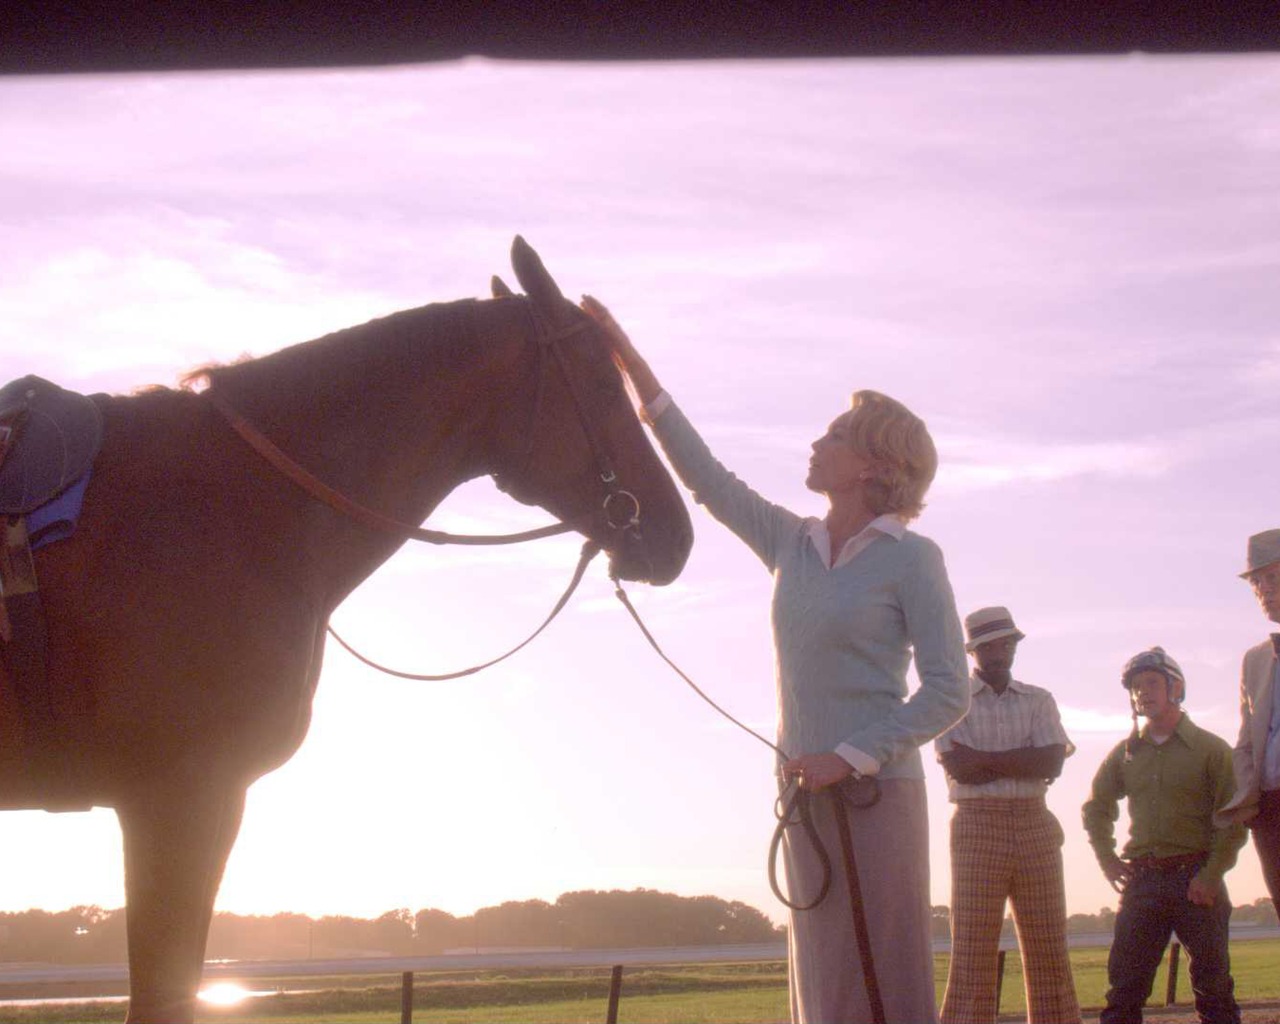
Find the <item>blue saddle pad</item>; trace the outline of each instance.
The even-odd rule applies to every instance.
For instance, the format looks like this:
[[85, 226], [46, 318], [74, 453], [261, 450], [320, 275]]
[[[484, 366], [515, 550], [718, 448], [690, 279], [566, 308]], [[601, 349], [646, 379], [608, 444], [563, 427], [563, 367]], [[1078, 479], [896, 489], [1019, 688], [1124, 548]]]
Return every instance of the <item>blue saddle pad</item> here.
[[29, 513], [26, 518], [28, 539], [32, 551], [54, 542], [71, 536], [75, 529], [83, 504], [84, 496], [92, 474], [91, 469], [53, 499]]

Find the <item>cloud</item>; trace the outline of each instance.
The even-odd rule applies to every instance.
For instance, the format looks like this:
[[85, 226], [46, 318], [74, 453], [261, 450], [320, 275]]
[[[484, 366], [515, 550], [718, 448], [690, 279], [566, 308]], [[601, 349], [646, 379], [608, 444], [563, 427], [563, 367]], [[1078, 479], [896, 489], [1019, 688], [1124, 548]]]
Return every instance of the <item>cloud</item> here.
[[1274, 340], [1259, 347], [1253, 359], [1238, 372], [1238, 380], [1241, 385], [1251, 391], [1273, 398], [1280, 383], [1280, 340]]
[[[75, 380], [110, 375], [131, 384], [172, 383], [175, 371], [213, 361], [234, 359], [247, 351], [260, 354], [331, 331], [335, 326], [361, 322], [387, 310], [387, 300], [357, 289], [334, 290], [302, 269], [288, 265], [266, 248], [239, 240], [218, 220], [145, 209], [128, 216], [109, 216], [56, 245], [34, 261], [4, 260], [13, 268], [0, 284], [0, 358], [39, 365], [37, 372]], [[23, 243], [12, 237], [3, 244], [5, 250]], [[147, 373], [163, 373], [168, 379], [147, 378]], [[37, 251], [43, 242], [31, 239]]]
[[1069, 735], [1080, 734], [1127, 734], [1132, 727], [1132, 716], [1127, 713], [1112, 713], [1100, 712], [1092, 709], [1078, 708], [1059, 703], [1059, 710], [1063, 725]]
[[1012, 439], [955, 435], [940, 439], [941, 461], [936, 487], [943, 492], [981, 489], [1012, 483], [1047, 483], [1088, 475], [1122, 478], [1155, 478], [1164, 475], [1177, 463], [1179, 457], [1174, 448], [1162, 441], [1121, 441], [1038, 443]]

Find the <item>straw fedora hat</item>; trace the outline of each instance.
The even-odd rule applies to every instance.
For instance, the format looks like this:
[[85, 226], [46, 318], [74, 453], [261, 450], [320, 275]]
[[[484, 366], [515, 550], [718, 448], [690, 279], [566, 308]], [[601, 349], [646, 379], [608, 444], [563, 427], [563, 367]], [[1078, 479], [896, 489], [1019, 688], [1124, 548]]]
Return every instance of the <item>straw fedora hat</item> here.
[[976, 610], [965, 617], [965, 628], [967, 636], [966, 650], [971, 652], [980, 644], [1014, 635], [1020, 641], [1025, 635], [1016, 626], [1008, 609], [1002, 606], [990, 606]]

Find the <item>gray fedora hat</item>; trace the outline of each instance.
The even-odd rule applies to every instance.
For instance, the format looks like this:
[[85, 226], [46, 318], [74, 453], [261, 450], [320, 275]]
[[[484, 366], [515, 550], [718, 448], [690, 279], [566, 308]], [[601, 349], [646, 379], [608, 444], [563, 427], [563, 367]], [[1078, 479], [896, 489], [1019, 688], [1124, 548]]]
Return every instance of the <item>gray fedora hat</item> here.
[[1246, 579], [1257, 570], [1280, 561], [1280, 529], [1272, 529], [1252, 535], [1248, 540], [1247, 553], [1247, 568], [1238, 575]]

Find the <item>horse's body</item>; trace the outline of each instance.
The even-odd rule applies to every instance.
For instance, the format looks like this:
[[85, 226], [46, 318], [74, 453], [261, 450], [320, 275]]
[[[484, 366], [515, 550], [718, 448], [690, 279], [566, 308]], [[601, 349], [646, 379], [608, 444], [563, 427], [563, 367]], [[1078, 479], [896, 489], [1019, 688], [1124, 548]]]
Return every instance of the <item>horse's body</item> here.
[[[529, 297], [422, 307], [210, 373], [208, 392], [156, 390], [102, 401], [104, 439], [75, 536], [36, 552], [48, 625], [50, 685], [61, 704], [60, 763], [53, 772], [33, 772], [9, 681], [0, 686], [0, 808], [107, 805], [117, 810], [124, 837], [131, 977], [130, 1020], [190, 1020], [213, 902], [251, 782], [287, 761], [306, 735], [329, 615], [404, 539], [352, 521], [284, 478], [233, 432], [209, 399], [215, 395], [234, 407], [299, 464], [364, 506], [404, 522], [419, 523], [459, 482], [493, 472], [511, 494], [576, 522], [607, 549], [620, 576], [665, 583], [679, 574], [692, 539], [687, 513], [636, 420], [601, 341], [587, 333], [561, 342], [571, 386], [539, 350], [530, 309], [554, 327], [575, 317], [530, 249], [512, 254]], [[640, 502], [642, 539], [622, 535], [599, 511], [604, 493], [583, 421], [606, 449], [620, 483]]]

